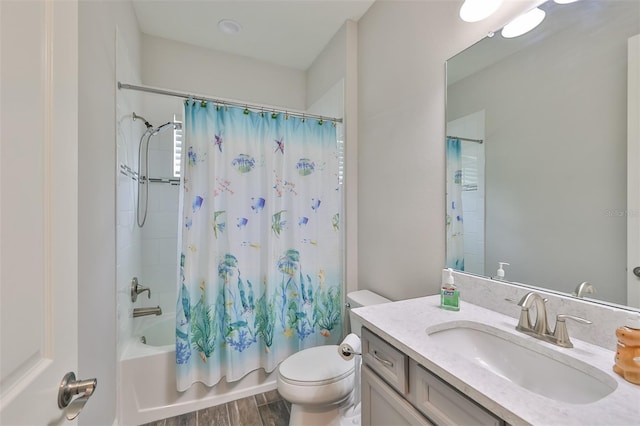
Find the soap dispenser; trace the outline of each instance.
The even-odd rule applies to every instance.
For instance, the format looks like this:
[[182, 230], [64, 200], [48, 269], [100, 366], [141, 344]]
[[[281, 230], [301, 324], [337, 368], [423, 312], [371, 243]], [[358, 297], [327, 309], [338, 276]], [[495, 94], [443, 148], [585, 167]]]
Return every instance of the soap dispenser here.
[[625, 325], [617, 329], [615, 333], [618, 339], [617, 348], [615, 356], [615, 364], [613, 367], [614, 372], [622, 376], [626, 380], [635, 384], [640, 385], [640, 314], [634, 314], [636, 315], [628, 318]]
[[459, 291], [455, 285], [454, 281], [453, 272], [452, 268], [448, 268], [449, 274], [445, 281], [442, 285], [440, 295], [440, 308], [453, 311], [459, 311], [460, 307], [459, 302]]
[[509, 266], [511, 264], [504, 262], [498, 262], [499, 266], [499, 267], [495, 276], [494, 279], [499, 280], [504, 280], [505, 274], [503, 267], [505, 265]]

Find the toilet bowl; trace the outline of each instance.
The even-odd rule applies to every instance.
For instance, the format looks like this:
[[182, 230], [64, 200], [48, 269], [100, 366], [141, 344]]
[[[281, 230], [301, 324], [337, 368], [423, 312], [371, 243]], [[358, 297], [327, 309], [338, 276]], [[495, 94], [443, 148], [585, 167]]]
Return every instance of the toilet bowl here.
[[[338, 354], [338, 345], [323, 345], [302, 350], [290, 356], [280, 364], [278, 372], [277, 385], [280, 396], [292, 404], [289, 426], [338, 425], [340, 420], [340, 413], [352, 404], [352, 400], [355, 378], [355, 360], [346, 361]], [[355, 307], [366, 306], [388, 302], [389, 300], [367, 290], [362, 290], [347, 294], [348, 307]], [[348, 311], [351, 322], [351, 331], [360, 336], [361, 325]]]

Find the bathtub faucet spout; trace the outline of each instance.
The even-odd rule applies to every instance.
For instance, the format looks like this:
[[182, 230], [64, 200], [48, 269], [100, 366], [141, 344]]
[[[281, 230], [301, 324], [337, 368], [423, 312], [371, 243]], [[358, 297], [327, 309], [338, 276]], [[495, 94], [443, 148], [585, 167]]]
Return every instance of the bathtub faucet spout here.
[[134, 318], [143, 316], [154, 315], [160, 315], [162, 314], [162, 310], [158, 305], [157, 307], [141, 308], [134, 308], [133, 311], [133, 316]]

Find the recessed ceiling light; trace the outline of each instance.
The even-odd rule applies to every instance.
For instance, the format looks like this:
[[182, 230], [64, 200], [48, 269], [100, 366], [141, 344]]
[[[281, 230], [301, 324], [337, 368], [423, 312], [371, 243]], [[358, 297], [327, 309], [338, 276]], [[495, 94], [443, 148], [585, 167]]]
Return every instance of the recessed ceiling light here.
[[218, 26], [219, 30], [227, 34], [235, 34], [239, 33], [242, 29], [241, 25], [237, 22], [235, 20], [229, 19], [223, 19], [218, 22]]
[[544, 19], [546, 15], [546, 12], [538, 8], [534, 8], [528, 12], [514, 19], [502, 29], [501, 34], [504, 38], [513, 38], [524, 34], [530, 31], [539, 25]]
[[503, 0], [465, 0], [459, 11], [460, 18], [464, 21], [469, 22], [476, 22], [485, 19], [496, 11], [501, 5]]

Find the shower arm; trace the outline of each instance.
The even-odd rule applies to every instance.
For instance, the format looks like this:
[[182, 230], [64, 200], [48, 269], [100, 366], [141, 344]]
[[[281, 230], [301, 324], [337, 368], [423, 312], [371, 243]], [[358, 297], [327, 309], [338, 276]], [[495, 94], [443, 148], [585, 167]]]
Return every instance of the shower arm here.
[[133, 111], [132, 116], [134, 122], [137, 118], [138, 119], [142, 120], [147, 128], [148, 129], [153, 128], [153, 126], [143, 117], [138, 115], [134, 112]]

